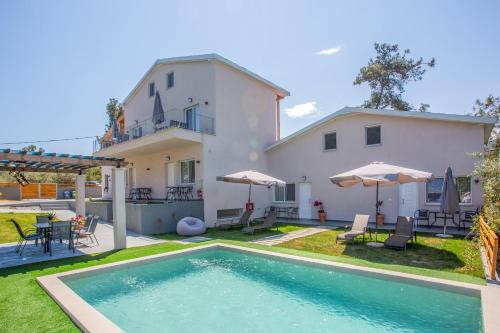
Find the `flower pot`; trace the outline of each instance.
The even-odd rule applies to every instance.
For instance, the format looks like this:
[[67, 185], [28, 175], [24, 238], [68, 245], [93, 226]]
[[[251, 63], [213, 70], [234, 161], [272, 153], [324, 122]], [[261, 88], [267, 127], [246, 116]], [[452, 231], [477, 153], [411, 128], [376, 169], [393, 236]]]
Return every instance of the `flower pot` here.
[[382, 226], [384, 223], [384, 214], [378, 213], [377, 215], [376, 222], [377, 226]]
[[320, 223], [325, 223], [327, 214], [325, 213], [327, 212], [320, 212], [318, 213], [319, 217]]

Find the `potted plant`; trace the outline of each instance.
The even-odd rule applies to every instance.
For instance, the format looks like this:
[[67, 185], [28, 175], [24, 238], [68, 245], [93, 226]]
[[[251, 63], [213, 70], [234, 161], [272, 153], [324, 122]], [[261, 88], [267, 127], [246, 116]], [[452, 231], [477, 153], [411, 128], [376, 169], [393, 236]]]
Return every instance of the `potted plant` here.
[[383, 202], [382, 200], [378, 200], [376, 204], [376, 222], [378, 226], [380, 226], [384, 224], [384, 214], [380, 213], [380, 207], [382, 206]]
[[47, 214], [49, 221], [53, 221], [54, 220], [56, 216], [55, 212], [50, 212]]
[[78, 215], [73, 218], [72, 217], [72, 222], [76, 224], [75, 228], [77, 229], [81, 229], [83, 226], [86, 220], [86, 218], [84, 216]]
[[315, 200], [313, 204], [314, 207], [317, 208], [318, 212], [318, 216], [320, 221], [320, 223], [324, 223], [326, 220], [327, 215], [324, 209], [323, 204], [321, 201], [317, 200]]

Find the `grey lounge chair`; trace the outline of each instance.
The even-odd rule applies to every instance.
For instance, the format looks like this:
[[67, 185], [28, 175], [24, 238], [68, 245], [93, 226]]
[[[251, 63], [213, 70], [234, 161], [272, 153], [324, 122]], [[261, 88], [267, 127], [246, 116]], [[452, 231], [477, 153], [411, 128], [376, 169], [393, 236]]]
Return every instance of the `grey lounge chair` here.
[[384, 246], [388, 248], [399, 249], [407, 250], [406, 248], [408, 241], [413, 241], [414, 236], [416, 242], [416, 233], [413, 228], [413, 218], [405, 216], [398, 216], [394, 234], [390, 236], [384, 242]]
[[245, 210], [242, 215], [237, 219], [222, 222], [220, 225], [216, 225], [216, 228], [219, 229], [223, 230], [227, 230], [234, 227], [242, 227], [249, 226], [249, 221], [250, 217], [253, 212], [254, 211], [249, 210]]
[[[363, 236], [363, 240], [364, 242], [365, 232], [369, 231], [368, 226], [369, 215], [356, 214], [355, 218], [352, 225], [351, 230], [341, 234], [338, 234], [336, 238], [336, 244], [340, 240], [346, 241], [351, 240], [352, 244], [354, 244], [354, 239], [358, 236]], [[371, 238], [371, 231], [370, 236]]]
[[[256, 230], [257, 231], [271, 228], [275, 226], [276, 222], [276, 211], [270, 211], [266, 217], [263, 223], [258, 225], [246, 227], [242, 229], [242, 232], [248, 234], [254, 234]], [[276, 230], [278, 230], [278, 225], [276, 225]]]

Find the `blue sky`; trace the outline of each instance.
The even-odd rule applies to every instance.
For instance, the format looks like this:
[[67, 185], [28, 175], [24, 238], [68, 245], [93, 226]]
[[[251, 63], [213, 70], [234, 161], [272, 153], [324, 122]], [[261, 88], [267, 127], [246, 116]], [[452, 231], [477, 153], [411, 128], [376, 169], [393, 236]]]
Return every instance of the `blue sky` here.
[[[373, 42], [399, 43], [402, 48], [410, 48], [413, 56], [435, 57], [438, 65], [426, 74], [423, 81], [408, 85], [405, 96], [412, 104], [429, 103], [431, 112], [438, 112], [463, 114], [469, 112], [476, 98], [483, 98], [491, 93], [500, 96], [500, 20], [496, 17], [500, 10], [500, 2], [483, 1], [235, 1], [0, 1], [0, 108], [1, 120], [0, 143], [101, 135], [106, 120], [105, 106], [110, 96], [122, 100], [156, 58], [216, 52], [259, 74], [290, 91], [292, 95], [283, 101], [282, 108], [294, 110], [295, 114], [313, 112], [302, 117], [292, 118], [282, 112], [282, 135], [287, 135], [318, 119], [343, 107], [360, 105], [370, 92], [367, 87], [353, 86], [353, 81], [359, 69], [374, 55]], [[43, 144], [50, 151], [82, 153], [92, 153], [92, 140]], [[331, 55], [317, 55], [320, 50], [330, 50]]]

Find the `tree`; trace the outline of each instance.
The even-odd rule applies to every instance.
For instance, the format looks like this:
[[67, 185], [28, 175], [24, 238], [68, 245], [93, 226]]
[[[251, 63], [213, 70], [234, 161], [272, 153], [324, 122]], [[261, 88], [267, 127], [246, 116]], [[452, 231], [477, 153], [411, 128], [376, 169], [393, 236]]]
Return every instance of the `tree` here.
[[117, 99], [113, 98], [110, 98], [109, 101], [106, 106], [106, 113], [108, 117], [108, 122], [105, 129], [107, 132], [112, 125], [114, 120], [121, 116], [123, 112], [123, 108], [121, 104], [119, 103]]
[[496, 123], [493, 130], [490, 138], [490, 142], [492, 146], [498, 147], [500, 144], [500, 97], [495, 97], [491, 94], [486, 97], [484, 101], [477, 99], [473, 107], [473, 115], [478, 116], [491, 117], [496, 119]]
[[87, 170], [86, 175], [88, 181], [101, 181], [101, 168], [99, 167], [95, 167]]
[[399, 51], [399, 45], [397, 44], [375, 43], [374, 47], [377, 54], [376, 59], [370, 58], [367, 66], [362, 67], [359, 72], [353, 83], [355, 85], [360, 85], [367, 82], [371, 90], [371, 95], [369, 99], [364, 101], [363, 107], [379, 109], [382, 108], [391, 108], [397, 110], [406, 111], [415, 110], [425, 112], [429, 106], [428, 104], [421, 104], [419, 108], [415, 109], [412, 105], [402, 99], [402, 95], [405, 91], [405, 87], [409, 82], [422, 80], [427, 67], [431, 68], [435, 66], [435, 59], [433, 58], [428, 62], [424, 62], [423, 58], [413, 59], [408, 57], [410, 50], [406, 48], [401, 55]]
[[23, 151], [30, 152], [34, 152], [38, 150], [38, 152], [43, 153], [45, 152], [45, 149], [41, 147], [38, 148], [36, 145], [31, 144], [27, 146], [22, 148]]
[[483, 102], [477, 99], [473, 107], [474, 115], [479, 116], [491, 117], [496, 118], [497, 122], [500, 121], [500, 97], [494, 97], [491, 93]]
[[500, 187], [500, 149], [496, 148], [485, 152], [482, 156], [483, 157], [475, 169], [473, 174], [482, 179], [483, 195], [484, 202], [482, 212], [488, 224], [490, 224], [499, 235], [500, 233], [500, 191], [498, 190]]

